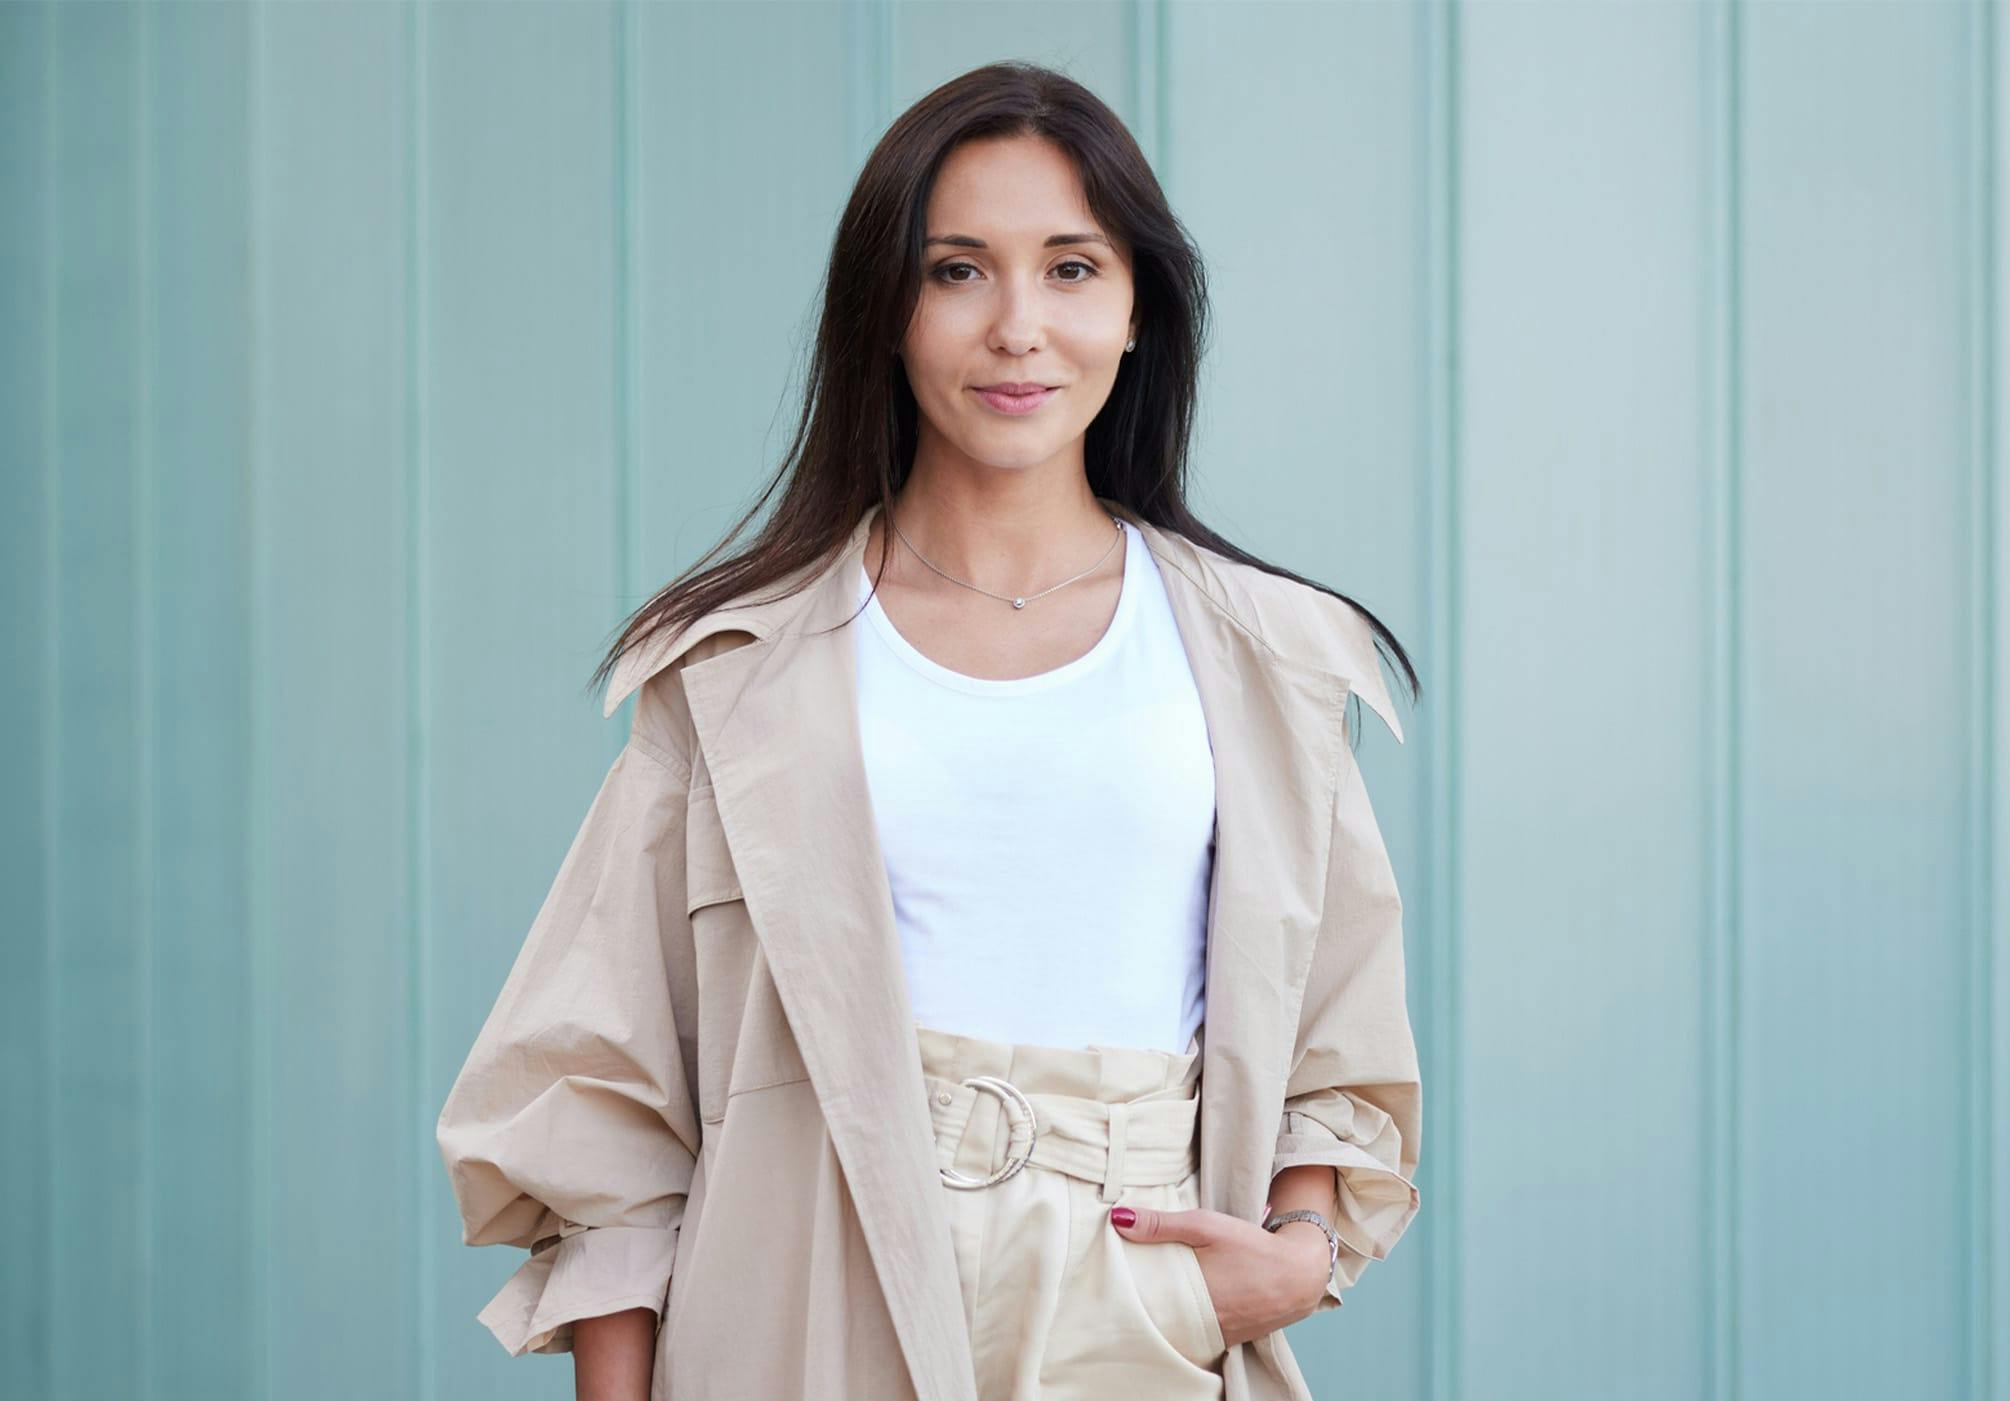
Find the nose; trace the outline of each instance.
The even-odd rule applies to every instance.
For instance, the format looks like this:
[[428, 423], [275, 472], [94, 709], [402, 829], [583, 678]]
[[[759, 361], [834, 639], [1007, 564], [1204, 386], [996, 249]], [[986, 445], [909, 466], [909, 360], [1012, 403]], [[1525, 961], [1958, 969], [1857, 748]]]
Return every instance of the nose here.
[[1038, 289], [1027, 285], [1022, 278], [1008, 278], [1003, 281], [990, 339], [993, 348], [1012, 355], [1023, 355], [1038, 347], [1044, 341], [1044, 326], [1040, 315]]

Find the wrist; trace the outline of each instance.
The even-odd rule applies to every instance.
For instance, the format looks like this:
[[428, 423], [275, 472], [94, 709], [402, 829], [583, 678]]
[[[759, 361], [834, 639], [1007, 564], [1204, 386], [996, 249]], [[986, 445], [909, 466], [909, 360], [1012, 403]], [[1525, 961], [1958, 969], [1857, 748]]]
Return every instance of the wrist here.
[[1303, 1300], [1314, 1304], [1325, 1292], [1332, 1273], [1333, 1260], [1329, 1238], [1318, 1224], [1305, 1220], [1295, 1220], [1281, 1224], [1272, 1233], [1288, 1246], [1294, 1269], [1293, 1281], [1298, 1287], [1296, 1293]]
[[[1281, 1212], [1268, 1213], [1263, 1223], [1265, 1229], [1279, 1236], [1291, 1230], [1302, 1242], [1293, 1246], [1294, 1257], [1307, 1259], [1306, 1276], [1302, 1281], [1303, 1292], [1298, 1296], [1306, 1313], [1319, 1311], [1324, 1298], [1331, 1293], [1340, 1245], [1338, 1236], [1327, 1216], [1310, 1208], [1295, 1207]], [[1316, 1258], [1312, 1249], [1315, 1235], [1318, 1248]]]

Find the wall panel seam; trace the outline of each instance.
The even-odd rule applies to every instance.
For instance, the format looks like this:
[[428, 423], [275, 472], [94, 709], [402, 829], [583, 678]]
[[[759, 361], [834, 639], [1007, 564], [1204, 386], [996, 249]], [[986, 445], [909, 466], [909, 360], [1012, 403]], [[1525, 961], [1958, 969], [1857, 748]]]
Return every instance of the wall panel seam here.
[[1462, 1109], [1460, 827], [1457, 776], [1462, 737], [1461, 678], [1461, 562], [1460, 229], [1462, 164], [1460, 40], [1465, 7], [1456, 3], [1416, 7], [1416, 87], [1420, 149], [1417, 221], [1425, 236], [1415, 300], [1421, 320], [1417, 435], [1426, 459], [1418, 476], [1428, 497], [1419, 517], [1424, 538], [1417, 554], [1430, 621], [1429, 651], [1439, 676], [1440, 703], [1428, 725], [1429, 742], [1423, 749], [1424, 888], [1419, 899], [1426, 1064], [1437, 1089], [1426, 1092], [1423, 1140], [1438, 1145], [1430, 1171], [1436, 1207], [1426, 1240], [1420, 1361], [1426, 1394], [1436, 1401], [1452, 1401], [1464, 1395], [1462, 1366], [1460, 1182]]
[[156, 806], [158, 763], [156, 708], [160, 584], [156, 540], [158, 453], [153, 369], [158, 337], [152, 136], [157, 35], [154, 6], [142, 6], [133, 12], [136, 28], [133, 119], [136, 301], [134, 463], [134, 573], [141, 587], [134, 602], [136, 651], [133, 701], [137, 760], [134, 778], [135, 869], [132, 894], [138, 1008], [134, 1050], [138, 1135], [136, 1274], [141, 1286], [136, 1345], [138, 1397], [153, 1398], [157, 1373], [157, 1221], [156, 1214], [159, 1088], [155, 1078], [158, 914], [156, 879], [159, 835]]
[[1968, 258], [1965, 334], [1968, 342], [1970, 562], [1968, 850], [1965, 854], [1970, 951], [1968, 1050], [1968, 1245], [1964, 1255], [1967, 1289], [1965, 1366], [1971, 1395], [1993, 1397], [1997, 1391], [1994, 1312], [2000, 1293], [1995, 1166], [1999, 1128], [1995, 1112], [2000, 1057], [1995, 952], [1997, 909], [1993, 881], [1999, 775], [1996, 749], [1998, 545], [1995, 492], [1997, 344], [2000, 310], [1997, 299], [1996, 7], [1984, 0], [1968, 5], [1965, 135], [1968, 149], [1966, 243]]
[[413, 1230], [397, 1251], [414, 1257], [415, 1295], [400, 1311], [413, 1396], [432, 1396], [434, 1376], [430, 1301], [435, 1297], [438, 1259], [434, 1180], [437, 1164], [426, 1077], [431, 1061], [426, 1015], [432, 986], [429, 908], [432, 883], [432, 851], [427, 799], [431, 787], [430, 718], [435, 700], [425, 659], [433, 655], [427, 544], [430, 526], [429, 349], [430, 130], [427, 86], [431, 31], [428, 6], [408, 6], [404, 34], [406, 113], [404, 244], [405, 455], [406, 829], [407, 1122], [412, 1138], [407, 1150], [414, 1169], [406, 1190]]

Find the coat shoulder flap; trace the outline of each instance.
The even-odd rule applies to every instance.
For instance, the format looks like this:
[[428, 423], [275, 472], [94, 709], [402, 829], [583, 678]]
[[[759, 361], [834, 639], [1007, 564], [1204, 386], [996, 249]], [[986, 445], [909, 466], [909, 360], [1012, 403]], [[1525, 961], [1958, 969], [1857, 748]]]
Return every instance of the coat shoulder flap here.
[[680, 761], [680, 767], [687, 772], [696, 748], [694, 726], [682, 685], [671, 680], [682, 667], [698, 663], [766, 636], [759, 624], [728, 609], [704, 614], [671, 638], [660, 632], [624, 651], [612, 673], [603, 707], [603, 718], [609, 717], [631, 693], [637, 696], [633, 733]]
[[1324, 633], [1328, 649], [1323, 665], [1345, 677], [1352, 692], [1384, 722], [1399, 745], [1404, 742], [1404, 734], [1391, 693], [1384, 677], [1374, 629], [1363, 612], [1351, 603], [1319, 590], [1300, 590], [1311, 595], [1328, 621], [1329, 630]]
[[1383, 675], [1374, 629], [1361, 609], [1335, 595], [1196, 546], [1230, 611], [1279, 655], [1335, 674], [1383, 721], [1400, 744], [1405, 738], [1393, 700]]

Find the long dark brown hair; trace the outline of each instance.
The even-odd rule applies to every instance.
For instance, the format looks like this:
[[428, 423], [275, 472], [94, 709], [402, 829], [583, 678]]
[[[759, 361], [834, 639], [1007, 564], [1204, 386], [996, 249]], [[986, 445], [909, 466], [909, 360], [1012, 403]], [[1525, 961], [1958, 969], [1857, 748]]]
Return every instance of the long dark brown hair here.
[[[802, 570], [796, 592], [876, 500], [886, 516], [911, 467], [917, 440], [917, 404], [896, 355], [920, 296], [927, 203], [940, 166], [954, 148], [973, 139], [1035, 136], [1052, 142], [1071, 157], [1097, 223], [1132, 254], [1137, 347], [1124, 357], [1108, 401], [1085, 432], [1085, 466], [1091, 492], [1129, 507], [1140, 518], [1226, 557], [1333, 595], [1358, 609], [1400, 668], [1415, 703], [1422, 689], [1407, 653], [1380, 619], [1340, 591], [1253, 557], [1194, 518], [1184, 498], [1198, 371], [1209, 328], [1204, 265], [1142, 152], [1119, 117], [1089, 89], [1063, 74], [1028, 62], [1008, 61], [981, 66], [934, 89], [898, 117], [869, 154], [844, 210], [825, 271], [822, 304], [798, 423], [783, 462], [727, 536], [629, 617], [587, 684], [598, 692], [627, 650]], [[755, 519], [779, 486], [781, 500], [754, 538], [729, 558], [707, 565]]]

